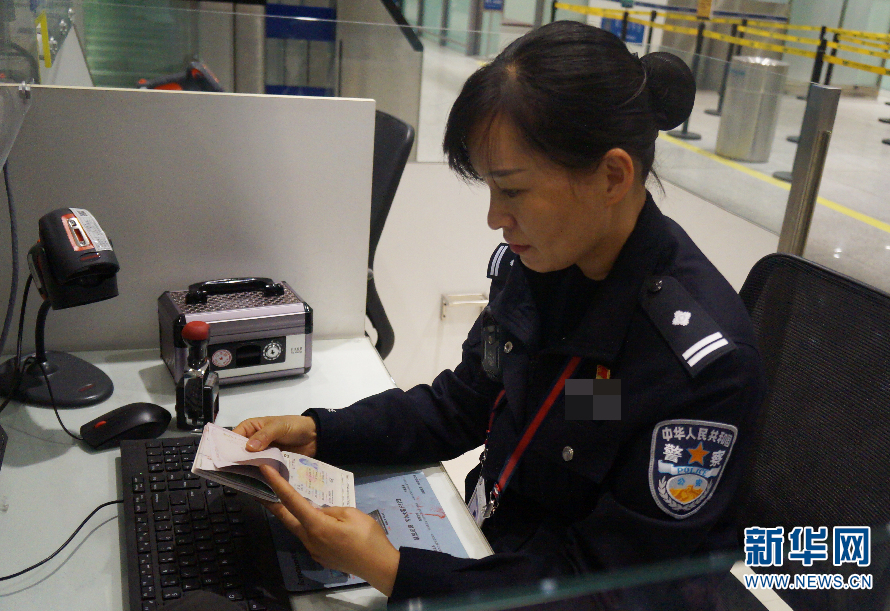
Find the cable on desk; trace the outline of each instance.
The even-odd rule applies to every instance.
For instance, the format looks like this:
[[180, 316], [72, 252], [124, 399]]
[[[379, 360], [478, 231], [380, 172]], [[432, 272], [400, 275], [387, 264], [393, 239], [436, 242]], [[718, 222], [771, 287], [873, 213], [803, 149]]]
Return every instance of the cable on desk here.
[[3, 350], [6, 344], [14, 315], [14, 307], [17, 295], [19, 274], [18, 247], [18, 238], [16, 216], [10, 185], [8, 170], [8, 160], [3, 167], [3, 173], [7, 197], [9, 215], [11, 238], [11, 254], [12, 270], [10, 290], [6, 313], [2, 330], [0, 334], [0, 354], [3, 354]]
[[52, 554], [43, 560], [27, 568], [13, 574], [5, 576], [0, 576], [0, 581], [12, 579], [39, 567], [58, 555], [74, 538], [78, 533], [95, 514], [104, 507], [115, 504], [124, 503], [123, 499], [111, 501], [102, 504], [95, 508], [83, 521], [66, 541]]
[[[83, 441], [83, 437], [74, 434], [69, 431], [62, 421], [55, 401], [48, 376], [43, 363], [37, 363], [39, 366], [43, 375], [47, 387], [54, 412], [59, 423], [62, 428], [68, 435], [77, 440]], [[34, 362], [36, 362], [36, 359], [28, 359]]]
[[0, 412], [3, 411], [15, 395], [21, 380], [21, 362], [24, 322], [28, 297], [33, 278], [29, 275], [25, 285], [21, 306], [18, 326], [16, 350], [13, 375], [13, 381], [8, 391], [8, 395], [2, 404], [0, 404]]
[[33, 277], [29, 275], [26, 282], [20, 314], [15, 360], [14, 362], [15, 368], [13, 373], [14, 379], [7, 397], [0, 406], [1, 413], [15, 395], [21, 380], [21, 373], [29, 367], [35, 364], [39, 366], [45, 381], [55, 415], [64, 432], [76, 440], [84, 440], [81, 436], [76, 435], [69, 431], [62, 421], [56, 404], [49, 379], [43, 363], [37, 363], [33, 356], [22, 361], [21, 355], [22, 351], [23, 332], [27, 301]]

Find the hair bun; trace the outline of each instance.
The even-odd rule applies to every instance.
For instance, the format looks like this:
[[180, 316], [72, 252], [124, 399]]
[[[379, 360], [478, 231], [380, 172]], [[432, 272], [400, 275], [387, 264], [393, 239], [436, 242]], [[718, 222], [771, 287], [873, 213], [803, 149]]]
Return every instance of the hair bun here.
[[663, 131], [673, 129], [682, 123], [689, 117], [695, 101], [696, 85], [694, 76], [685, 62], [675, 55], [667, 52], [654, 52], [640, 58], [647, 77], [648, 88], [651, 94], [652, 107], [659, 130]]

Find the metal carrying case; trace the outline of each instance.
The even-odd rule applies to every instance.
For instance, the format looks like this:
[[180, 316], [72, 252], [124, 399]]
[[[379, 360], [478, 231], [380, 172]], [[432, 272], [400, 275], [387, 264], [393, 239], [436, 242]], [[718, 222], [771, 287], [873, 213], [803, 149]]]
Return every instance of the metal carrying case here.
[[198, 320], [210, 324], [209, 358], [211, 370], [218, 372], [221, 385], [283, 377], [305, 373], [310, 370], [312, 353], [312, 310], [286, 282], [275, 283], [269, 278], [236, 278], [211, 281], [190, 285], [189, 290], [164, 292], [158, 299], [158, 310], [161, 356], [177, 383], [187, 365], [187, 348], [181, 337], [182, 329], [187, 323]]

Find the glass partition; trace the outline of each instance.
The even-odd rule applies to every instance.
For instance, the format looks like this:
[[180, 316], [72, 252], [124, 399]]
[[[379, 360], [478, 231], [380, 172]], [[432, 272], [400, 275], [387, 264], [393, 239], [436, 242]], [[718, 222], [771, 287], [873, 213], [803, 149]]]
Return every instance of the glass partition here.
[[722, 553], [572, 577], [545, 580], [535, 583], [430, 600], [416, 599], [392, 608], [414, 611], [498, 611], [510, 609], [589, 609], [599, 611], [809, 611], [815, 609], [838, 610], [884, 610], [890, 603], [890, 524], [870, 527], [867, 535], [855, 542], [847, 541], [849, 549], [836, 549], [833, 540], [827, 544], [828, 559], [806, 566], [787, 545], [772, 567], [755, 569], [748, 565], [756, 563], [754, 548], [736, 553]]
[[[362, 13], [350, 2], [278, 8], [247, 6], [235, 12], [205, 3], [165, 0], [139, 3], [60, 0], [19, 1], [2, 5], [0, 71], [6, 80], [65, 83], [58, 71], [74, 33], [78, 42], [71, 55], [79, 53], [95, 86], [137, 87], [141, 79], [169, 78], [172, 84], [188, 78], [190, 62], [203, 61], [227, 91], [292, 95], [372, 97], [381, 109], [412, 123], [418, 129], [413, 160], [442, 163], [441, 139], [448, 112], [464, 81], [486, 61], [533, 26], [494, 9], [474, 14], [471, 0], [403, 0], [401, 22], [380, 4], [378, 12]], [[694, 69], [698, 85], [697, 100], [687, 124], [657, 138], [656, 175], [779, 236], [790, 185], [782, 176], [793, 168], [806, 100], [807, 82], [790, 78], [781, 53], [715, 48], [697, 56], [687, 48], [671, 48], [660, 36], [650, 40], [651, 28], [628, 28], [628, 47], [635, 53], [664, 50], [676, 53]], [[890, 292], [890, 211], [884, 203], [889, 192], [890, 130], [890, 111], [883, 98], [842, 96], [805, 256]], [[422, 601], [411, 609], [507, 609], [583, 598], [583, 604], [594, 608], [671, 609], [671, 601], [684, 604], [684, 609], [758, 609], [755, 595], [739, 577], [744, 571], [737, 555], [726, 554], [583, 577], [546, 581], [537, 585], [443, 601]], [[873, 529], [874, 600], [885, 606], [890, 549], [886, 527]], [[604, 22], [571, 10], [557, 9], [556, 18], [591, 21], [621, 32], [621, 20]], [[703, 592], [708, 606], [695, 607], [690, 597]]]
[[[18, 0], [6, 4], [0, 26], [0, 75], [11, 81], [31, 80], [51, 84], [75, 84], [63, 64], [78, 56], [88, 81], [98, 86], [137, 87], [141, 79], [187, 80], [190, 62], [202, 61], [226, 91], [302, 95], [373, 97], [380, 108], [416, 126], [417, 136], [412, 161], [442, 162], [441, 139], [449, 109], [466, 78], [512, 41], [531, 29], [540, 7], [530, 0], [497, 10], [498, 3], [469, 0], [404, 0], [400, 2], [341, 2], [317, 0], [289, 4], [239, 5], [235, 12], [213, 2], [105, 0]], [[778, 38], [786, 53], [706, 38], [703, 53], [693, 56], [694, 24], [677, 12], [668, 23], [685, 30], [679, 33], [650, 27], [651, 13], [639, 10], [624, 29], [620, 12], [600, 16], [582, 13], [588, 3], [572, 0], [557, 7], [545, 2], [542, 19], [577, 19], [625, 33], [630, 50], [640, 54], [661, 49], [676, 52], [695, 70], [698, 84], [697, 101], [687, 124], [657, 139], [656, 175], [777, 235], [781, 229], [802, 120], [808, 82], [784, 64], [815, 61], [787, 51], [795, 44], [798, 53], [807, 46]], [[885, 169], [890, 153], [890, 127], [877, 121], [890, 117], [876, 86], [858, 96], [842, 96], [805, 256], [890, 291], [890, 217], [883, 200], [890, 187]], [[872, 53], [859, 69], [873, 80], [882, 78], [880, 62], [888, 41], [860, 39], [857, 48]], [[832, 61], [856, 61], [849, 35], [832, 60], [829, 51], [818, 77], [824, 81]], [[730, 32], [728, 24], [713, 23], [707, 30], [723, 36]], [[767, 40], [762, 30], [745, 32], [745, 39]]]
[[96, 87], [135, 87], [140, 79], [150, 79], [176, 72], [184, 72], [187, 62], [198, 55], [199, 33], [197, 29], [198, 13], [186, 9], [190, 3], [172, 1], [153, 6], [116, 2], [83, 2], [82, 7], [84, 28], [83, 43], [86, 60]]
[[[7, 82], [17, 82], [28, 81], [41, 82], [41, 63], [51, 52], [51, 40], [58, 41], [54, 36], [60, 36], [59, 21], [49, 16], [43, 10], [44, 19], [37, 23], [27, 1], [21, 0], [8, 0], [0, 5], [0, 63], [0, 78]], [[36, 39], [39, 32], [41, 40], [39, 46]], [[43, 36], [44, 31], [47, 35]]]
[[[774, 15], [735, 15], [733, 21], [718, 12], [706, 26], [701, 55], [693, 57], [697, 24], [690, 8], [672, 7], [669, 20], [660, 12], [652, 29], [647, 11], [631, 11], [626, 33], [629, 49], [642, 55], [650, 50], [669, 50], [681, 56], [695, 70], [699, 92], [687, 127], [658, 137], [655, 169], [660, 177], [779, 236], [782, 226], [810, 80], [842, 88], [842, 92], [805, 253], [805, 257], [890, 292], [890, 214], [883, 202], [890, 186], [885, 170], [890, 154], [890, 111], [883, 102], [890, 100], [879, 88], [888, 81], [887, 61], [889, 48], [886, 11], [872, 11], [869, 17], [846, 20], [848, 28], [857, 25], [873, 31], [825, 30], [813, 25], [788, 25], [781, 15], [786, 6], [760, 4], [761, 10], [768, 6]], [[561, 3], [555, 17], [580, 19], [620, 33], [622, 10], [605, 12], [572, 0]], [[822, 35], [824, 55], [816, 53]]]
[[730, 571], [740, 562], [741, 554], [723, 553], [676, 561], [666, 562], [584, 575], [547, 579], [536, 583], [508, 586], [486, 591], [471, 592], [447, 598], [428, 600], [413, 600], [403, 607], [415, 611], [494, 611], [529, 608], [558, 609], [591, 609], [599, 611], [617, 611], [621, 609], [663, 611], [704, 611], [701, 601], [718, 602], [725, 596], [724, 592], [739, 593], [738, 580]]
[[[730, 62], [700, 56], [698, 64], [698, 95], [686, 131], [701, 137], [685, 140], [682, 129], [663, 134], [658, 139], [655, 169], [659, 176], [773, 233], [780, 234], [790, 190], [790, 181], [806, 105], [807, 84], [792, 80], [783, 74], [786, 67], [759, 63], [747, 56], [737, 56]], [[818, 197], [804, 257], [890, 292], [890, 215], [884, 202], [890, 185], [885, 168], [890, 156], [890, 130], [879, 122], [890, 114], [882, 99], [842, 94], [824, 165]], [[726, 75], [722, 101], [720, 93], [723, 80], [721, 73]]]
[[[552, 8], [551, 11], [555, 20], [572, 20], [586, 22], [590, 21], [584, 14], [577, 11], [564, 8]], [[567, 0], [564, 2], [560, 2], [560, 4], [580, 7], [587, 7], [589, 2], [582, 0]], [[620, 5], [613, 8], [619, 9]]]
[[780, 62], [757, 61], [747, 56], [739, 56], [729, 62], [705, 56], [693, 57], [691, 53], [667, 48], [657, 48], [680, 55], [689, 65], [696, 65], [698, 92], [690, 119], [677, 129], [661, 134], [657, 141], [655, 170], [659, 177], [679, 186], [722, 208], [746, 219], [779, 236], [789, 193], [789, 183], [775, 178], [773, 173], [792, 170], [796, 146], [785, 137], [799, 134], [805, 103], [794, 95], [785, 93], [787, 65]]

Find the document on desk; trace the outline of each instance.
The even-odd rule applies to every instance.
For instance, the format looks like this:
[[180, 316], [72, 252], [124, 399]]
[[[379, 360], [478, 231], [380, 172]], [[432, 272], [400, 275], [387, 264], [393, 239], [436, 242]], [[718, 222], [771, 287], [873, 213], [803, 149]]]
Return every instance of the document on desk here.
[[[410, 471], [391, 474], [359, 476], [355, 479], [356, 505], [358, 509], [374, 518], [381, 526], [395, 548], [410, 547], [444, 552], [465, 559], [468, 555], [423, 472]], [[347, 573], [325, 568], [313, 560], [301, 542], [276, 519], [269, 520], [286, 590], [298, 592], [362, 584], [363, 580]]]
[[277, 470], [301, 495], [318, 507], [355, 507], [355, 493], [354, 478], [352, 473], [300, 454], [269, 448], [260, 452], [250, 452], [245, 449], [247, 438], [209, 422], [204, 428], [192, 468], [192, 473], [270, 502], [279, 502], [278, 498], [262, 476], [258, 465], [265, 464]]

